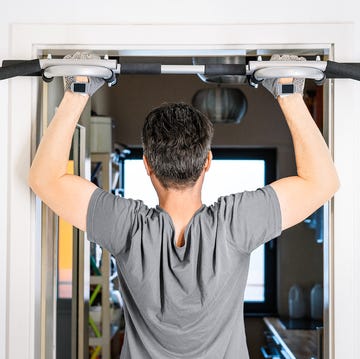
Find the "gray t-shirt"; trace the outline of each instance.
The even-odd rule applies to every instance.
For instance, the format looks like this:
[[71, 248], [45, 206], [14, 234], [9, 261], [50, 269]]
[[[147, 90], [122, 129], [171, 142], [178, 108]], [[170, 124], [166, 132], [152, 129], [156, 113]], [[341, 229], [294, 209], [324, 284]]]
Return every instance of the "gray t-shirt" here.
[[91, 197], [87, 217], [87, 237], [109, 251], [116, 259], [125, 311], [125, 335], [121, 358], [144, 359], [194, 358], [199, 359], [245, 359], [249, 357], [245, 337], [243, 315], [243, 301], [249, 266], [250, 253], [263, 243], [279, 235], [281, 231], [281, 212], [276, 194], [270, 185], [260, 189], [222, 197], [212, 206], [203, 206], [193, 215], [184, 232], [185, 246], [175, 247], [174, 226], [170, 216], [159, 207], [149, 208], [140, 201], [122, 198], [97, 189]]

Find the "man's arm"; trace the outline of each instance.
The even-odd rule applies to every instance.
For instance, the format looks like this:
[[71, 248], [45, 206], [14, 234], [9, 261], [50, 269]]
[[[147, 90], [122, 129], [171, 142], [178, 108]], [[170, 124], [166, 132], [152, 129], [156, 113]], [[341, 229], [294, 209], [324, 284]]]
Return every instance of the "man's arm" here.
[[321, 134], [311, 116], [304, 102], [301, 93], [291, 95], [277, 98], [289, 127], [293, 141], [295, 153], [297, 172], [297, 176], [284, 178], [270, 184], [276, 192], [279, 200], [282, 216], [282, 229], [288, 228], [298, 223], [307, 217], [332, 197], [339, 187], [339, 179], [328, 148]]
[[31, 167], [29, 175], [29, 184], [33, 191], [56, 213], [64, 219], [78, 228], [82, 230], [86, 230], [86, 218], [89, 201], [92, 194], [97, 187], [92, 183], [78, 176], [67, 174], [67, 167], [73, 134], [77, 123], [84, 108], [90, 96], [73, 93], [66, 90], [62, 101], [42, 139]]

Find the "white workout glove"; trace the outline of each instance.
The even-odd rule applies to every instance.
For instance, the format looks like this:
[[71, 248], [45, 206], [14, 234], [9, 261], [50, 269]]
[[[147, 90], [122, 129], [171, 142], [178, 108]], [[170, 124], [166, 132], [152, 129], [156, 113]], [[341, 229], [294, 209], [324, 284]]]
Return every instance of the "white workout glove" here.
[[[262, 84], [276, 99], [278, 96], [282, 96], [290, 94], [290, 93], [284, 94], [282, 91], [282, 84], [279, 83], [279, 78], [272, 78], [268, 79], [263, 79]], [[275, 54], [271, 56], [270, 61], [306, 61], [305, 57], [299, 57], [295, 55], [281, 55]], [[304, 87], [305, 83], [305, 78], [293, 78], [292, 83], [293, 87], [293, 91], [291, 93], [299, 93], [303, 94]]]
[[[79, 91], [87, 94], [91, 96], [100, 88], [103, 86], [105, 82], [104, 79], [96, 77], [88, 77], [88, 82], [84, 82], [83, 84], [78, 86], [83, 87], [83, 91]], [[79, 52], [79, 51], [72, 55], [70, 54], [66, 55], [63, 59], [100, 59], [100, 56], [87, 52]], [[80, 84], [76, 80], [76, 78], [72, 76], [67, 76], [69, 77], [64, 77], [64, 91], [73, 91], [72, 84]]]

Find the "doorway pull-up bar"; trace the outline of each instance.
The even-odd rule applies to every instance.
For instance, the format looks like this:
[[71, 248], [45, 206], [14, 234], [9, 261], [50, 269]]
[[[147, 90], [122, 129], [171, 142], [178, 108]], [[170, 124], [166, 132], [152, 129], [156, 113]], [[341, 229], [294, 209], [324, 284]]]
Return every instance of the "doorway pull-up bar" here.
[[115, 84], [117, 75], [140, 74], [156, 75], [165, 74], [193, 74], [219, 76], [229, 75], [248, 76], [250, 84], [254, 85], [266, 78], [272, 78], [287, 77], [312, 79], [320, 83], [327, 78], [344, 78], [360, 80], [360, 63], [340, 63], [332, 61], [323, 61], [319, 60], [311, 61], [250, 61], [246, 64], [215, 64], [193, 65], [177, 65], [154, 63], [120, 63], [116, 60], [110, 59], [35, 59], [33, 60], [4, 60], [0, 69], [0, 80], [21, 76], [41, 76], [46, 81], [51, 81], [54, 77], [71, 76], [90, 76], [103, 78], [111, 86]]

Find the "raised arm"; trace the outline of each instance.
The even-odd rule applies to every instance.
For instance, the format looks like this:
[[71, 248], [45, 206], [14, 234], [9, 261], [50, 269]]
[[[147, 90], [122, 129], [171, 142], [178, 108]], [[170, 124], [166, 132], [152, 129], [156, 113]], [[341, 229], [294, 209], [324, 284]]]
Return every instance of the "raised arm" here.
[[294, 146], [297, 172], [296, 176], [284, 178], [274, 182], [271, 185], [275, 190], [278, 196], [280, 204], [282, 216], [282, 229], [286, 229], [302, 221], [332, 197], [339, 187], [339, 179], [328, 148], [322, 136], [306, 106], [300, 93], [299, 93], [277, 98], [290, 130]]
[[[284, 79], [267, 79], [262, 82], [263, 86], [272, 93], [277, 100], [288, 124], [294, 145], [297, 175], [281, 179], [270, 184], [277, 193], [280, 204], [282, 219], [282, 229], [288, 228], [302, 221], [329, 200], [339, 188], [339, 180], [330, 152], [303, 99], [303, 91], [306, 79], [294, 78]], [[282, 55], [274, 54], [270, 59], [277, 61], [306, 61], [305, 58], [294, 55]], [[288, 92], [290, 86], [292, 94], [282, 94]]]
[[[92, 183], [78, 176], [67, 174], [67, 169], [73, 134], [77, 123], [90, 96], [94, 94], [104, 83], [104, 79], [81, 77], [65, 77], [65, 94], [49, 126], [45, 132], [38, 148], [29, 173], [29, 184], [32, 189], [54, 212], [73, 225], [82, 230], [86, 231], [86, 218], [89, 201], [92, 194], [97, 187]], [[76, 52], [75, 54], [66, 56], [65, 58], [81, 59], [100, 58], [96, 55], [85, 52]], [[72, 91], [72, 83], [79, 82], [87, 83], [85, 93], [80, 94]]]
[[86, 217], [89, 200], [96, 187], [94, 184], [78, 176], [67, 174], [67, 168], [73, 135], [76, 125], [85, 106], [90, 96], [73, 93], [70, 91], [66, 91], [57, 111], [50, 124], [43, 136], [30, 169], [29, 176], [29, 184], [33, 191], [57, 214], [81, 230], [86, 230]]

